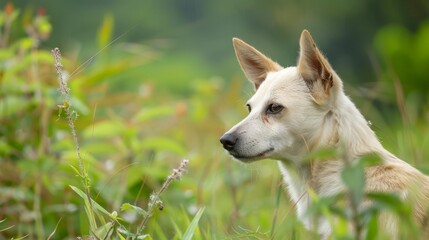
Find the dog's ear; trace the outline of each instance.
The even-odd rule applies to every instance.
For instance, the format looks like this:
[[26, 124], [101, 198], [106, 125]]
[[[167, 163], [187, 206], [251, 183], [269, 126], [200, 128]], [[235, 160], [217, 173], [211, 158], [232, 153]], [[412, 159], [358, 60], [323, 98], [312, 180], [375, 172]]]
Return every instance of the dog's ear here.
[[300, 53], [298, 63], [298, 71], [301, 75], [309, 88], [312, 95], [317, 104], [321, 104], [325, 103], [329, 98], [332, 93], [332, 88], [334, 85], [334, 71], [327, 60], [319, 50], [310, 34], [307, 30], [304, 30], [301, 35], [300, 42]]
[[282, 69], [282, 67], [272, 60], [264, 55], [254, 48], [243, 41], [237, 38], [233, 38], [233, 44], [238, 61], [244, 73], [250, 82], [251, 81], [254, 85], [255, 89], [258, 89], [266, 77], [268, 72], [273, 72], [278, 71]]

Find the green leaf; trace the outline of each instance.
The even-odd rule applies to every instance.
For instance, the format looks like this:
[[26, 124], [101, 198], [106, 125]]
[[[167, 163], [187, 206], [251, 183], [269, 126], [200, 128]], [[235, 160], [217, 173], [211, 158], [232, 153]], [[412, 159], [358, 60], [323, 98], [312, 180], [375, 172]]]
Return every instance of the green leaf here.
[[22, 51], [26, 51], [30, 49], [34, 46], [34, 40], [35, 39], [27, 37], [29, 38], [24, 38], [19, 41], [20, 47]]
[[132, 210], [139, 214], [140, 215], [146, 217], [148, 214], [145, 210], [137, 206], [129, 204], [130, 203], [123, 203], [121, 207], [121, 211]]
[[407, 217], [411, 216], [411, 210], [410, 206], [403, 202], [400, 197], [393, 193], [388, 193], [373, 192], [365, 194], [367, 198], [374, 201], [374, 203], [381, 205], [381, 206], [393, 211], [402, 217]]
[[368, 224], [367, 229], [366, 240], [373, 240], [377, 239], [378, 231], [378, 227], [377, 223], [378, 215], [376, 214], [374, 214], [371, 218]]
[[113, 226], [113, 224], [112, 222], [108, 222], [102, 226], [100, 228], [99, 227], [95, 233], [100, 239], [108, 239], [109, 236], [107, 235], [113, 234], [110, 231], [110, 230]]
[[75, 191], [82, 199], [84, 199], [86, 202], [87, 200], [88, 199], [86, 194], [78, 188], [70, 185], [70, 186], [74, 192]]
[[79, 171], [80, 170], [76, 170], [78, 169], [73, 166], [74, 165], [69, 164], [69, 165], [72, 169], [77, 175], [78, 176], [83, 177]]
[[31, 107], [32, 103], [32, 102], [24, 98], [18, 97], [12, 95], [8, 96], [5, 97], [0, 100], [0, 112], [2, 113], [2, 117], [12, 117], [17, 114], [21, 113], [25, 113]]
[[[102, 213], [108, 216], [110, 216], [110, 213], [100, 205], [91, 198], [91, 202], [93, 207]], [[82, 191], [78, 188], [70, 185], [70, 186], [74, 192], [75, 191], [86, 203], [90, 203], [88, 201], [88, 196]]]
[[360, 203], [362, 199], [364, 193], [365, 181], [364, 177], [365, 177], [363, 164], [360, 160], [359, 162], [351, 166], [346, 166], [343, 170], [341, 174], [342, 179], [344, 183], [350, 192], [351, 192], [353, 200], [356, 202], [354, 203]]
[[344, 218], [339, 218], [337, 219], [336, 220], [334, 225], [333, 223], [333, 231], [335, 234], [336, 239], [355, 239], [351, 236], [350, 235], [349, 226], [350, 222]]
[[404, 57], [408, 57], [406, 53], [412, 45], [412, 37], [409, 31], [405, 27], [397, 25], [391, 25], [381, 28], [377, 33], [375, 40], [375, 46], [378, 51], [385, 57], [389, 58], [393, 58], [401, 56]]
[[[79, 165], [79, 161], [78, 156], [76, 150], [64, 150], [63, 153], [62, 158], [67, 162], [69, 166], [77, 166]], [[91, 154], [89, 152], [85, 151], [81, 148], [81, 157], [85, 162], [85, 164], [89, 165], [96, 164], [97, 162], [96, 158]], [[83, 174], [78, 170], [80, 176]]]
[[102, 24], [99, 30], [97, 38], [98, 38], [98, 47], [101, 49], [105, 47], [110, 43], [113, 31], [114, 25], [114, 19], [112, 15], [110, 14], [108, 14], [104, 16]]
[[194, 234], [194, 233], [198, 226], [198, 223], [205, 209], [205, 207], [203, 207], [197, 212], [191, 223], [188, 227], [185, 233], [184, 234], [183, 239], [186, 240], [191, 240]]
[[138, 112], [134, 118], [134, 120], [140, 123], [145, 121], [150, 120], [161, 117], [170, 116], [174, 114], [175, 113], [175, 109], [171, 107], [167, 106], [162, 106], [164, 107], [159, 107], [145, 108]]
[[50, 22], [49, 22], [47, 17], [39, 17], [38, 21], [36, 23], [36, 27], [40, 35], [41, 34], [43, 36], [48, 36], [52, 31], [52, 26]]
[[17, 238], [13, 238], [10, 240], [21, 240], [26, 238], [30, 235], [28, 233], [27, 235]]
[[3, 229], [0, 229], [0, 233], [8, 230], [13, 228], [15, 226], [13, 225], [8, 227], [7, 227]]
[[0, 139], [0, 155], [1, 155], [5, 156], [9, 154], [13, 151], [13, 147], [8, 143], [2, 139]]
[[107, 46], [110, 42], [112, 38], [113, 29], [114, 25], [114, 20], [112, 15], [110, 14], [106, 14], [108, 15], [104, 15], [103, 22], [101, 25], [100, 29], [98, 31], [98, 36], [97, 34], [98, 42], [98, 47], [101, 49]]
[[306, 157], [306, 161], [317, 160], [327, 160], [331, 159], [336, 158], [337, 155], [337, 151], [335, 149], [331, 148], [323, 148], [316, 151], [310, 152]]
[[148, 138], [142, 141], [140, 146], [144, 149], [148, 149], [160, 151], [169, 151], [177, 154], [181, 156], [183, 156], [186, 154], [186, 150], [178, 143], [175, 141], [168, 138], [160, 137], [151, 137], [153, 138]]
[[[123, 234], [127, 236], [127, 239], [143, 239], [152, 240], [152, 237], [148, 234], [137, 234], [129, 232], [128, 229], [125, 228], [120, 226], [120, 227], [117, 228], [117, 232], [118, 234]], [[123, 237], [122, 235], [120, 236]]]
[[163, 229], [163, 228], [159, 223], [155, 222], [156, 223], [152, 225], [152, 226], [154, 230], [154, 234], [152, 235], [156, 236], [156, 239], [163, 240], [170, 240], [171, 238], [172, 237], [168, 237], [167, 238], [166, 233]]
[[[125, 60], [115, 62], [104, 67], [95, 69], [93, 72], [77, 77], [73, 79], [70, 84], [71, 84], [73, 91], [76, 87], [76, 90], [81, 89], [85, 89], [89, 87], [93, 87], [95, 85], [103, 83], [107, 79], [124, 72], [128, 71], [132, 68], [138, 66], [143, 60], [139, 59], [135, 60], [136, 59], [123, 59]], [[104, 102], [108, 102], [109, 98], [104, 98]]]
[[60, 223], [62, 219], [63, 218], [60, 218], [51, 234], [48, 236], [47, 240], [51, 239], [55, 234]]
[[143, 239], [148, 240], [152, 240], [152, 237], [148, 234], [144, 234], [146, 235], [141, 235], [137, 237], [138, 240], [142, 240]]
[[368, 154], [361, 157], [360, 160], [363, 164], [365, 166], [371, 166], [376, 165], [382, 163], [382, 160], [379, 155], [375, 154]]
[[103, 121], [91, 125], [84, 130], [84, 137], [107, 138], [110, 137], [115, 137], [125, 132], [125, 127], [122, 122], [116, 121]]
[[90, 109], [89, 108], [85, 103], [85, 102], [80, 99], [75, 97], [71, 97], [71, 104], [73, 108], [74, 109], [80, 114], [86, 115], [90, 113]]
[[171, 218], [171, 222], [175, 232], [175, 239], [184, 239], [183, 236], [182, 230], [178, 225], [175, 220], [176, 219]]
[[125, 240], [127, 239], [123, 236], [121, 236], [123, 235], [118, 232], [120, 231], [116, 231], [116, 233], [120, 240]]

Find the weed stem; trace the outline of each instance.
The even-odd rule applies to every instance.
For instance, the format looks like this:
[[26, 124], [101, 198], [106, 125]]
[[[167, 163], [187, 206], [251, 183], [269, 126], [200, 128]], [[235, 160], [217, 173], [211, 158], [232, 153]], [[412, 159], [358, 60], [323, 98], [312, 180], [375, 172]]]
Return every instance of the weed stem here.
[[90, 187], [89, 180], [81, 155], [80, 148], [75, 128], [74, 123], [73, 116], [76, 116], [76, 113], [73, 111], [70, 100], [70, 89], [68, 88], [67, 81], [63, 76], [63, 66], [61, 62], [61, 53], [59, 48], [54, 48], [51, 52], [54, 59], [55, 64], [55, 68], [57, 72], [60, 88], [60, 92], [64, 98], [64, 102], [62, 106], [59, 106], [65, 110], [69, 126], [70, 127], [75, 146], [78, 158], [80, 174], [85, 190], [91, 210], [92, 212], [92, 203], [90, 195]]
[[162, 207], [162, 202], [159, 197], [168, 187], [174, 180], [178, 180], [182, 177], [183, 173], [187, 171], [188, 163], [189, 165], [189, 160], [184, 159], [181, 163], [178, 168], [174, 169], [171, 173], [167, 178], [160, 189], [156, 192], [155, 192], [151, 195], [149, 200], [148, 205], [147, 213], [140, 225], [139, 228], [139, 232], [142, 232], [147, 223], [149, 219], [153, 214], [154, 211], [156, 207]]

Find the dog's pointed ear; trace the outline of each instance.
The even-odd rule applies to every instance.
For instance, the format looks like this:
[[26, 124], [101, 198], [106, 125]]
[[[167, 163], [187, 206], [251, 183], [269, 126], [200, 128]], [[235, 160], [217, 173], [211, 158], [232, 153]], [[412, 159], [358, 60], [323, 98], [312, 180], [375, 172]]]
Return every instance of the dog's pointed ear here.
[[334, 85], [334, 71], [327, 60], [319, 50], [310, 34], [307, 30], [304, 30], [301, 35], [300, 42], [300, 53], [298, 63], [298, 71], [301, 75], [305, 81], [311, 92], [314, 99], [318, 104], [323, 104], [329, 97], [332, 93], [332, 88]]
[[246, 77], [253, 83], [256, 90], [257, 90], [264, 80], [269, 72], [273, 72], [278, 71], [283, 68], [275, 62], [270, 59], [248, 44], [241, 40], [237, 38], [233, 38], [233, 44], [238, 61]]

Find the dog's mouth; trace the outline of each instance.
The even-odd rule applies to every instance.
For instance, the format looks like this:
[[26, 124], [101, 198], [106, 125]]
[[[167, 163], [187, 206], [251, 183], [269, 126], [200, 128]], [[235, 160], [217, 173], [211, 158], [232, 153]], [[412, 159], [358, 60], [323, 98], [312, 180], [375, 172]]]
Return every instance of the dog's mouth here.
[[237, 152], [233, 150], [234, 151], [229, 151], [229, 152], [232, 156], [238, 160], [245, 162], [253, 161], [258, 160], [265, 157], [270, 153], [274, 151], [274, 148], [270, 148], [266, 150], [254, 155], [245, 155], [238, 153]]

